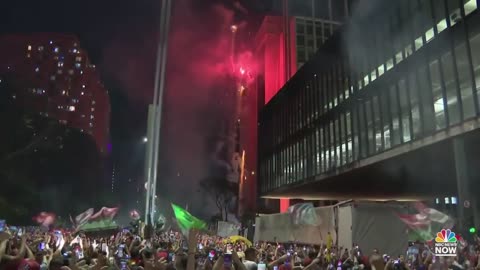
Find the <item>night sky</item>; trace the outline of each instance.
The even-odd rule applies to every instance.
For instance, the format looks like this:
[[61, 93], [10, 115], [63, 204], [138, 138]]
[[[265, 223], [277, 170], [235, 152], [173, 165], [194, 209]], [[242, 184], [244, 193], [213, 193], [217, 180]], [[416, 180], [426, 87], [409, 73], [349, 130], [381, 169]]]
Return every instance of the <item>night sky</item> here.
[[[113, 148], [111, 161], [119, 171], [121, 181], [126, 182], [132, 178], [134, 185], [141, 186], [143, 169], [144, 147], [141, 142], [146, 130], [146, 111], [153, 91], [154, 69], [158, 25], [161, 0], [91, 0], [75, 1], [49, 0], [45, 1], [31, 0], [22, 1], [1, 1], [0, 33], [62, 32], [75, 34], [80, 38], [82, 47], [86, 49], [92, 62], [98, 66], [101, 78], [110, 94], [112, 110], [111, 133]], [[188, 182], [204, 173], [201, 168], [203, 163], [197, 161], [207, 156], [203, 148], [205, 134], [209, 133], [202, 124], [197, 124], [203, 119], [191, 116], [201, 111], [205, 104], [198, 105], [186, 100], [197, 99], [191, 92], [167, 89], [166, 98], [168, 104], [162, 134], [162, 143], [170, 145], [163, 153], [161, 178], [167, 178], [178, 175], [186, 175], [182, 181]], [[270, 9], [270, 0], [251, 0], [241, 1], [248, 13], [240, 12], [232, 0], [174, 0], [178, 5], [173, 13], [171, 33], [180, 44], [194, 44], [200, 39], [210, 40], [192, 48], [193, 57], [211, 49], [207, 42], [216, 44], [225, 29], [224, 25], [228, 20], [247, 21], [259, 17]], [[174, 62], [171, 73], [179, 80], [183, 80], [180, 75], [186, 67], [195, 76], [194, 65], [187, 60], [188, 51], [177, 58], [178, 52], [168, 53], [174, 56], [169, 58], [169, 66]], [[209, 59], [199, 57], [198, 62], [215, 65], [215, 61], [220, 61], [218, 54], [210, 53]], [[177, 88], [201, 88], [198, 84], [207, 90], [208, 84], [200, 81], [196, 84], [177, 86]], [[212, 6], [221, 6], [223, 11], [212, 11]], [[190, 157], [189, 150], [199, 154], [195, 158]], [[122, 190], [130, 190], [134, 187], [124, 184]], [[183, 157], [192, 159], [184, 162]], [[184, 95], [181, 99], [173, 96]], [[175, 109], [189, 107], [194, 109]], [[180, 134], [181, 138], [172, 140]], [[184, 149], [176, 151], [177, 146]], [[176, 181], [168, 179], [169, 184]], [[192, 34], [198, 32], [203, 35]], [[183, 50], [190, 50], [187, 46]], [[173, 155], [172, 151], [179, 152]]]

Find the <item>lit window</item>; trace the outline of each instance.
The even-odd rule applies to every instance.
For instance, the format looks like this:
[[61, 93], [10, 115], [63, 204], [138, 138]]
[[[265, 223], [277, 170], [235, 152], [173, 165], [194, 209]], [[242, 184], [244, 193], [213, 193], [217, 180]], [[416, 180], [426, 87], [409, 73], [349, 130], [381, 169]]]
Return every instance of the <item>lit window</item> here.
[[95, 105], [96, 103], [94, 99], [92, 102], [92, 105]]
[[51, 79], [52, 81], [56, 79], [56, 77], [57, 76], [53, 75], [50, 77], [50, 81]]
[[82, 97], [84, 94], [84, 92], [81, 92]]
[[81, 85], [83, 86], [81, 87], [85, 89], [87, 87], [85, 85]]
[[75, 112], [75, 106], [69, 106], [69, 111], [73, 112], [74, 110]]
[[27, 53], [27, 58], [30, 58], [31, 57], [30, 53]]
[[82, 57], [81, 56], [77, 56], [76, 59], [77, 62], [81, 62], [82, 61]]
[[437, 32], [440, 33], [446, 29], [447, 29], [448, 26], [447, 23], [446, 19], [444, 19], [440, 21], [437, 25]]
[[28, 51], [31, 51], [32, 47], [33, 46], [29, 45], [27, 47]]
[[44, 49], [44, 47], [43, 46], [39, 46], [38, 49], [38, 51], [43, 51]]
[[77, 47], [79, 45], [76, 43], [74, 43], [73, 46]]
[[433, 39], [434, 37], [434, 33], [433, 28], [431, 28], [425, 33], [426, 41], [427, 43]]
[[39, 68], [37, 67], [35, 70], [35, 72], [39, 72]]
[[58, 67], [63, 67], [64, 65], [64, 63], [62, 62], [58, 62]]
[[92, 107], [91, 110], [92, 112], [96, 110]]
[[73, 53], [77, 53], [77, 49], [73, 49]]
[[63, 74], [63, 70], [60, 69], [56, 72], [59, 74]]
[[451, 204], [455, 204], [455, 206], [458, 202], [456, 197], [451, 197]]
[[435, 201], [436, 204], [439, 204], [439, 198], [436, 198]]
[[16, 99], [16, 95], [12, 95], [12, 98], [15, 99]]
[[49, 44], [53, 44], [53, 41], [50, 41]]
[[74, 71], [70, 69], [68, 72], [71, 76], [72, 75], [74, 74]]
[[88, 124], [91, 126], [89, 127], [93, 127], [93, 123]]
[[467, 15], [471, 13], [472, 12], [477, 9], [477, 5], [476, 0], [471, 0], [465, 4], [464, 7], [465, 11], [465, 15]]
[[422, 37], [420, 37], [416, 39], [415, 42], [415, 50], [419, 50], [423, 45], [423, 41]]
[[83, 74], [83, 70], [82, 71], [81, 69], [80, 74]]
[[444, 198], [445, 204], [450, 204], [450, 198], [449, 197], [446, 197]]
[[66, 91], [64, 89], [62, 92], [62, 95], [65, 95]]
[[94, 119], [94, 115], [92, 115], [91, 114], [90, 119]]
[[59, 52], [59, 48], [57, 47], [55, 47], [54, 50], [55, 53], [58, 53]]
[[83, 118], [85, 118], [85, 115], [83, 114], [80, 116]]
[[77, 69], [81, 68], [81, 63], [76, 63], [75, 66]]

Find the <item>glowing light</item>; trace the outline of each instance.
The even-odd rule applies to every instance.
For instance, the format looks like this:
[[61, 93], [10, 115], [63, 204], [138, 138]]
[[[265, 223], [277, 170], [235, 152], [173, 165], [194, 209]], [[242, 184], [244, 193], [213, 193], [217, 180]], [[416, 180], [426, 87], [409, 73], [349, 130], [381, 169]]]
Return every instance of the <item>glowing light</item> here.
[[246, 70], [242, 67], [240, 67], [240, 74], [243, 75], [245, 74]]
[[69, 106], [69, 111], [73, 112], [74, 110], [75, 112], [75, 106]]
[[234, 33], [236, 32], [238, 28], [237, 25], [232, 25], [230, 28], [233, 34]]
[[144, 143], [148, 142], [148, 138], [146, 137], [144, 137], [143, 140]]

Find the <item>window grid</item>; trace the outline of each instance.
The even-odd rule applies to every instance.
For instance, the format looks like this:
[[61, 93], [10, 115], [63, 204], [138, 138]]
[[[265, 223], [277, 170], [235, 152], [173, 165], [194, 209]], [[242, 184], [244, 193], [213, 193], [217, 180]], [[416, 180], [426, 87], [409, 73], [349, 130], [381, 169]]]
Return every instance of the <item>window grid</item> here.
[[[259, 130], [260, 136], [259, 162], [260, 190], [267, 192], [286, 184], [292, 184], [328, 172], [399, 145], [430, 135], [470, 117], [479, 115], [479, 104], [477, 86], [480, 80], [480, 75], [475, 72], [480, 66], [480, 60], [476, 60], [478, 46], [475, 30], [464, 23], [460, 27], [451, 28], [478, 8], [475, 1], [458, 1], [458, 5], [442, 0], [434, 6], [432, 0], [408, 0], [409, 6], [393, 15], [384, 32], [378, 31], [369, 37], [369, 43], [377, 52], [374, 57], [369, 59], [360, 55], [345, 55], [342, 63], [327, 61], [331, 68], [322, 68], [313, 74], [311, 79], [304, 82], [295, 81], [288, 86], [290, 93], [282, 96], [261, 113]], [[420, 35], [413, 35], [413, 29], [418, 29], [419, 19], [400, 23], [409, 29], [398, 44], [403, 44], [393, 52], [391, 44], [392, 33], [396, 20], [403, 20], [418, 9], [429, 13], [431, 29]], [[437, 41], [440, 34], [450, 41], [435, 50], [424, 49], [432, 42]], [[414, 66], [406, 73], [400, 72], [388, 73], [401, 62]], [[388, 80], [379, 81], [374, 87], [369, 85], [387, 74], [392, 74]], [[453, 29], [461, 34], [462, 39], [454, 38]], [[405, 61], [418, 52], [419, 56], [410, 62]], [[452, 116], [456, 110], [459, 114], [456, 121]], [[456, 12], [460, 15], [454, 19], [450, 15]], [[353, 66], [362, 68], [349, 69]]]

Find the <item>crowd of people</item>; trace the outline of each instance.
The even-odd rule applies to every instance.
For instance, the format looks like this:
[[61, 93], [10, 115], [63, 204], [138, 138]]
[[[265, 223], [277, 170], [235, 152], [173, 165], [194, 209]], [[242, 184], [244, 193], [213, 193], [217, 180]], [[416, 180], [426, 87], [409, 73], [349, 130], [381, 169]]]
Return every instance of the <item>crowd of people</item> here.
[[459, 251], [457, 257], [435, 257], [426, 245], [413, 243], [405, 254], [395, 256], [383, 254], [379, 250], [363, 251], [359, 246], [347, 247], [336, 247], [330, 244], [304, 245], [289, 243], [250, 243], [246, 240], [231, 241], [226, 238], [208, 235], [191, 230], [188, 237], [183, 237], [181, 233], [170, 231], [155, 234], [151, 239], [143, 239], [137, 234], [124, 230], [112, 236], [94, 236], [80, 232], [69, 233], [55, 230], [48, 232], [34, 230], [21, 233], [3, 233], [0, 242], [0, 270], [88, 270], [112, 269], [117, 270], [269, 270], [360, 270], [364, 269], [381, 270], [435, 270], [439, 269], [464, 270], [480, 270], [480, 239], [476, 236], [471, 244]]

